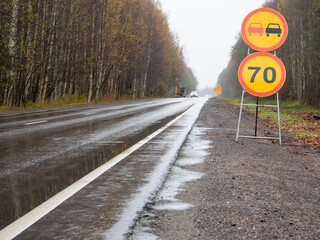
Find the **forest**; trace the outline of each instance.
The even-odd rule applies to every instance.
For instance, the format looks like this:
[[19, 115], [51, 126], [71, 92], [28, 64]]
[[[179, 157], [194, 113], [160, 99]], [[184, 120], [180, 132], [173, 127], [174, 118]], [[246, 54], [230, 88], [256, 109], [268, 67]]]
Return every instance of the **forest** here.
[[[289, 31], [287, 39], [285, 43], [280, 48], [276, 50], [276, 55], [281, 59], [285, 66], [286, 70], [286, 81], [279, 93], [280, 99], [285, 101], [288, 100], [298, 101], [302, 103], [315, 106], [320, 108], [320, 0], [270, 0], [265, 2], [264, 7], [273, 9], [281, 13], [287, 21]], [[226, 97], [237, 97], [241, 96], [242, 88], [238, 79], [238, 69], [241, 62], [248, 55], [248, 47], [239, 33], [238, 39], [233, 47], [230, 54], [230, 59], [228, 65], [221, 73], [218, 80], [223, 89], [222, 94]]]
[[179, 46], [177, 38], [170, 31], [167, 18], [160, 6], [155, 0], [30, 0], [1, 0], [0, 5], [0, 106], [24, 106], [31, 102], [43, 103], [48, 102], [54, 102], [63, 97], [72, 96], [89, 102], [110, 99], [116, 100], [125, 97], [133, 99], [151, 97], [173, 97], [177, 82], [195, 90], [197, 80], [192, 71], [186, 64], [183, 54], [183, 48]]

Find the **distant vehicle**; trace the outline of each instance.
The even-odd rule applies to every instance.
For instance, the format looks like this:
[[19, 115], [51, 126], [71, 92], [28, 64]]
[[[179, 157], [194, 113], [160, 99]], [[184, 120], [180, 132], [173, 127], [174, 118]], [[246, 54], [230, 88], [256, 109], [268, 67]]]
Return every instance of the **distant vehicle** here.
[[186, 87], [182, 87], [176, 90], [175, 91], [175, 96], [178, 97], [187, 97], [187, 91]]
[[196, 91], [191, 91], [190, 96], [190, 98], [195, 97], [199, 98], [198, 97], [198, 95]]
[[248, 28], [248, 32], [250, 37], [252, 34], [253, 33], [258, 33], [261, 37], [264, 31], [264, 29], [262, 27], [261, 23], [250, 23], [250, 26]]
[[181, 87], [179, 82], [177, 78], [176, 80], [176, 85], [175, 96], [178, 97], [187, 97], [187, 88], [185, 87]]
[[279, 38], [282, 32], [282, 29], [281, 29], [279, 24], [275, 23], [269, 23], [266, 29], [266, 33], [268, 37], [270, 33], [271, 34], [278, 34], [278, 36]]
[[181, 87], [181, 89], [180, 96], [183, 97], [187, 97], [187, 88], [185, 87]]

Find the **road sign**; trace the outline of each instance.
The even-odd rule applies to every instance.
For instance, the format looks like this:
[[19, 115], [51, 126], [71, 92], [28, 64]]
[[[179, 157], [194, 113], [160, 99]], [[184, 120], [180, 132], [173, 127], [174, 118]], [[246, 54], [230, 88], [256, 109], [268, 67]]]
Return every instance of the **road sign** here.
[[258, 52], [248, 56], [244, 59], [240, 65], [238, 72], [239, 81], [242, 86], [246, 91], [252, 95], [259, 97], [266, 97], [271, 95], [279, 91], [283, 85], [285, 81], [286, 77], [286, 71], [284, 65], [280, 59], [273, 55], [265, 52]]
[[222, 88], [220, 84], [217, 84], [219, 85], [215, 88], [214, 89], [214, 94], [221, 94], [222, 92]]
[[266, 8], [261, 8], [253, 11], [248, 14], [242, 22], [241, 31], [242, 36], [247, 45], [254, 49], [258, 51], [271, 51], [276, 49], [280, 47], [285, 41], [287, 37], [288, 33], [288, 26], [286, 21], [282, 15], [278, 12], [272, 9]]
[[222, 90], [214, 90], [214, 94], [221, 94], [222, 92]]

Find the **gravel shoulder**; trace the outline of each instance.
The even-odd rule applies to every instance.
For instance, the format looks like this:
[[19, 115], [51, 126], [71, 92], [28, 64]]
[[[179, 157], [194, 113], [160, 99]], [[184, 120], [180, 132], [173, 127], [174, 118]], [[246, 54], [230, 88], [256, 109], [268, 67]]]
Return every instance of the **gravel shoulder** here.
[[[153, 239], [264, 239], [320, 239], [320, 210], [319, 206], [320, 194], [320, 151], [296, 146], [288, 133], [283, 133], [282, 143], [281, 147], [276, 141], [240, 138], [238, 142], [235, 141], [239, 109], [223, 100], [211, 97], [203, 107], [195, 126], [204, 130], [203, 140], [211, 142], [203, 163], [184, 167], [190, 171], [204, 173], [202, 178], [186, 183], [177, 196], [181, 201], [194, 205], [193, 207], [180, 210], [160, 210], [156, 208], [157, 199], [146, 207], [145, 212], [140, 215], [140, 224]], [[241, 133], [248, 134], [254, 132], [254, 116], [245, 113], [242, 118]], [[264, 122], [259, 122], [258, 132], [262, 135], [277, 135], [277, 129], [266, 127]]]

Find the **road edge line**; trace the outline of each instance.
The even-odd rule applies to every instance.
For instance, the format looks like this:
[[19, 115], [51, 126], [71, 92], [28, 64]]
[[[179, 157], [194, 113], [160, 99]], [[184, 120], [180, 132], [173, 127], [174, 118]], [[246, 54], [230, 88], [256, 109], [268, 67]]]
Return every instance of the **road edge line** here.
[[82, 189], [121, 161], [148, 142], [172, 125], [181, 118], [189, 112], [195, 105], [195, 104], [190, 107], [184, 112], [162, 127], [126, 150], [111, 159], [110, 160], [94, 170], [52, 197], [18, 219], [4, 228], [0, 232], [0, 239], [7, 240], [12, 239], [17, 236], [53, 210], [76, 193]]

